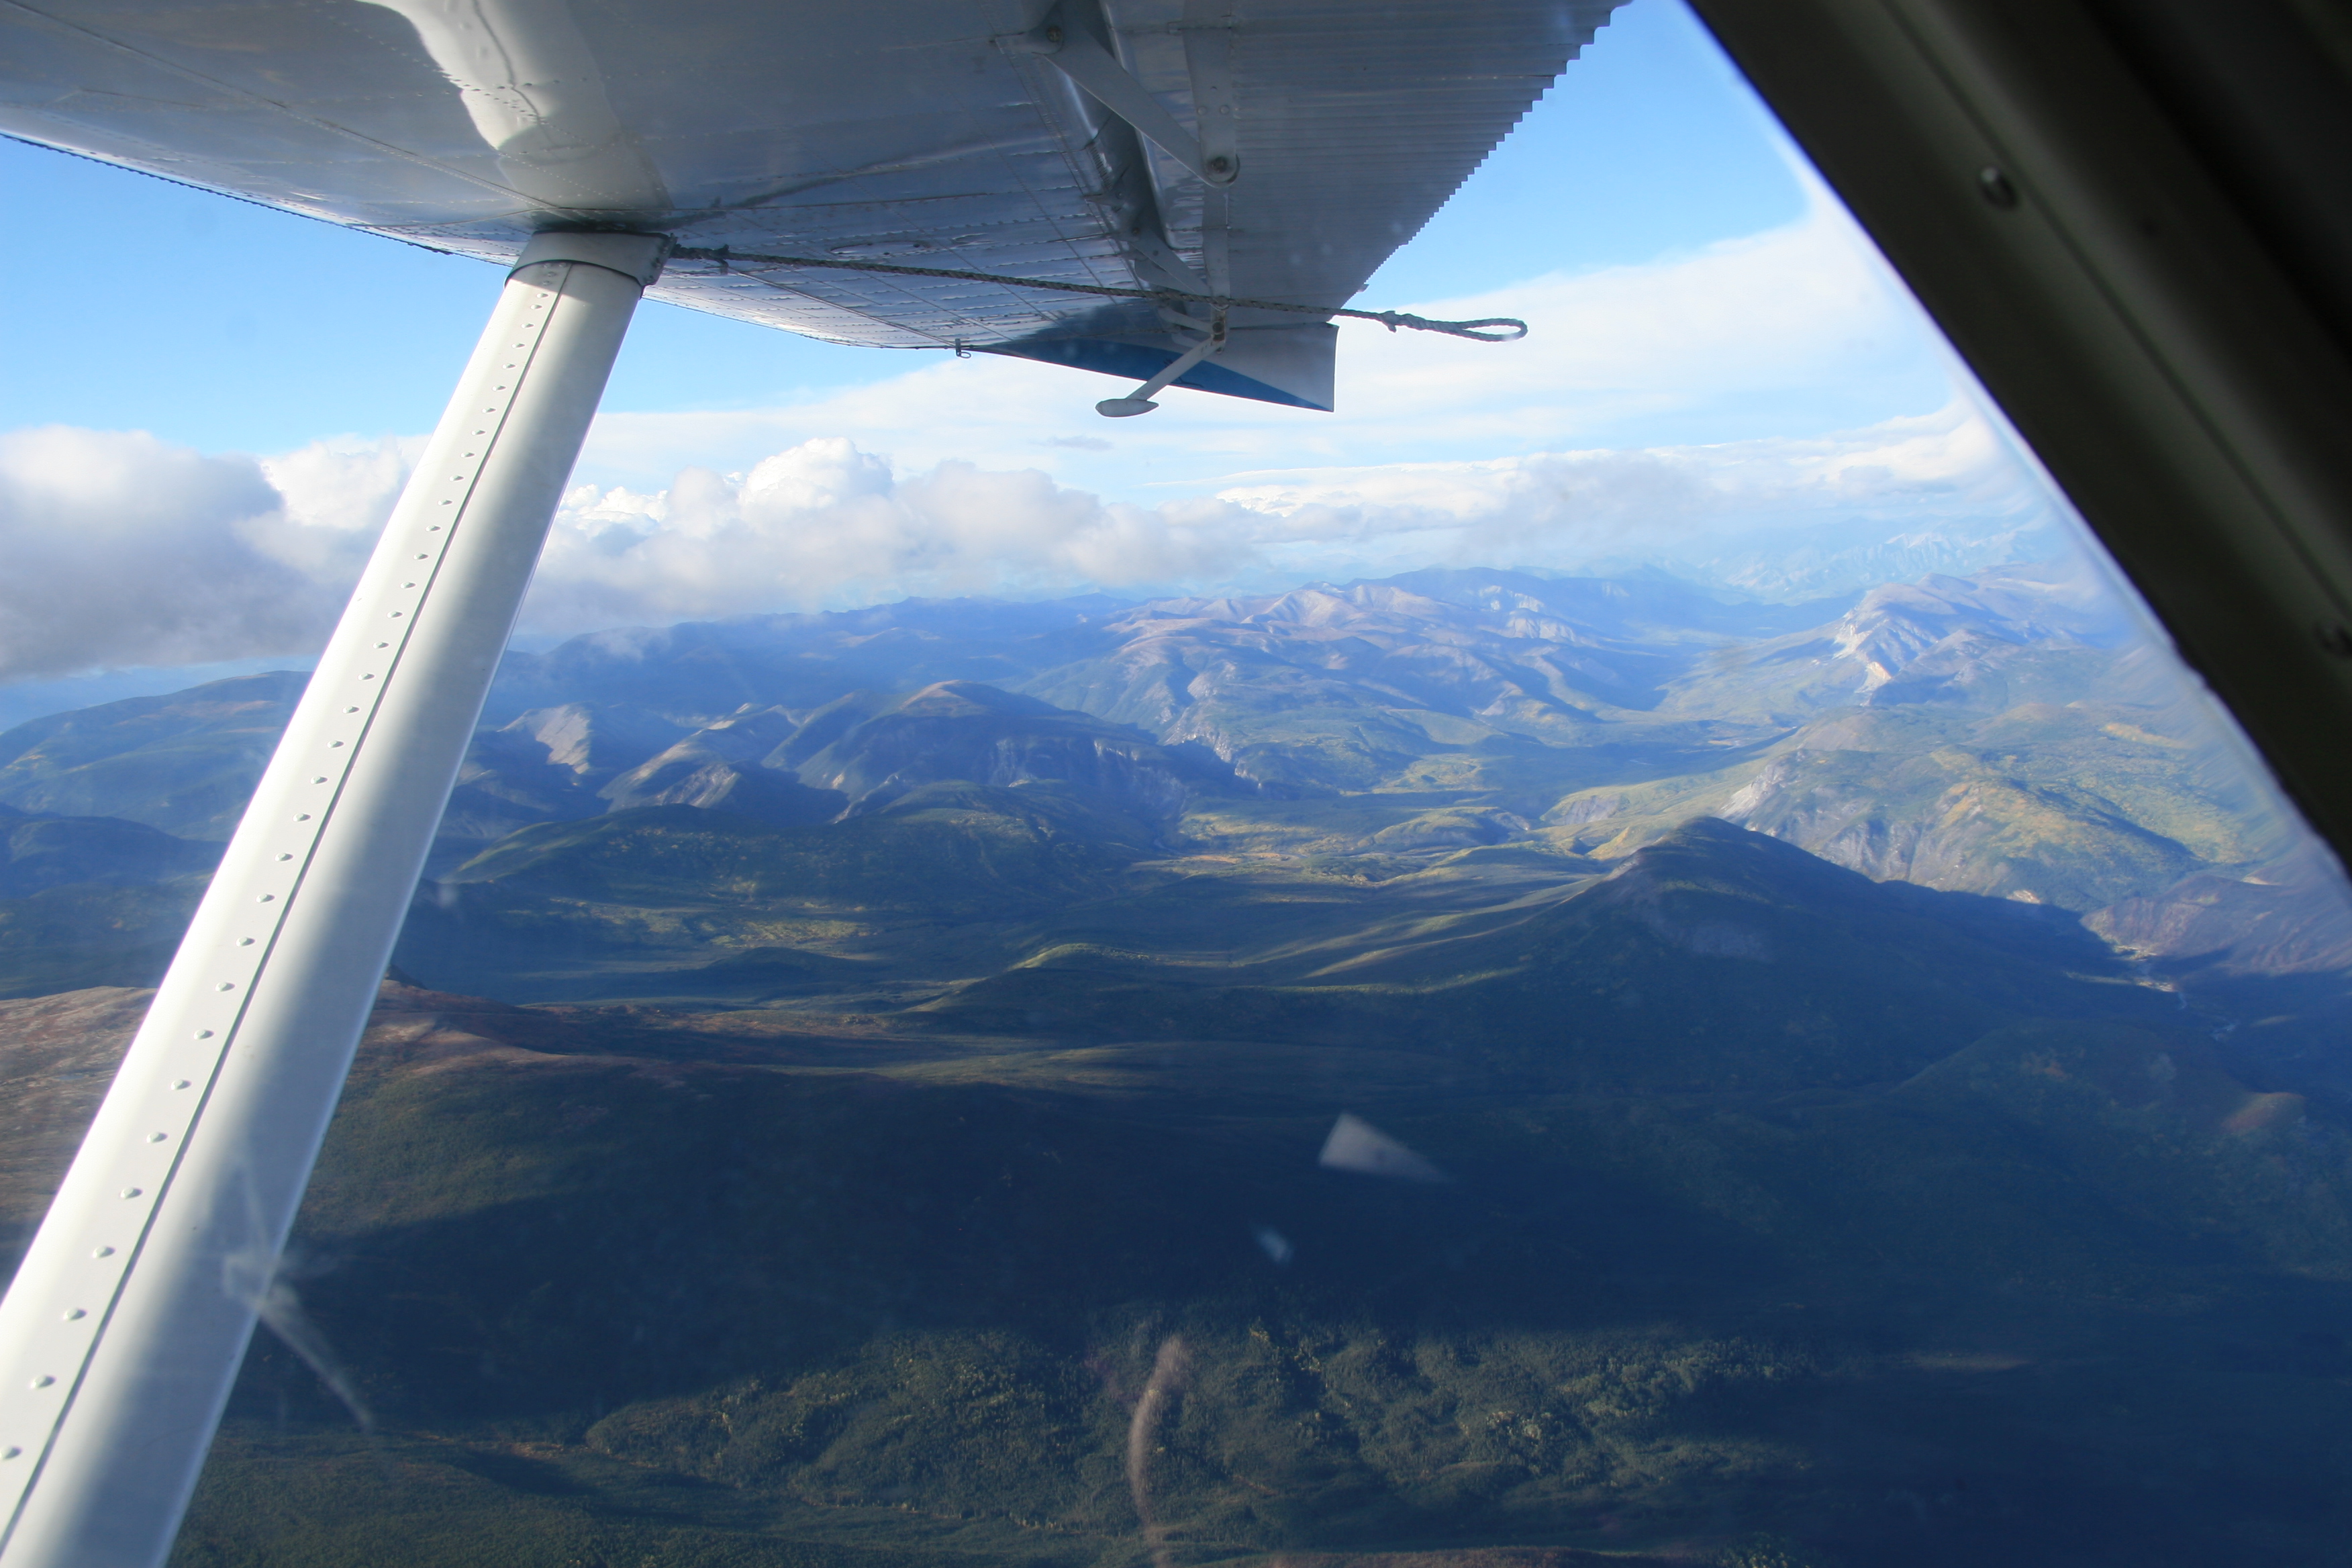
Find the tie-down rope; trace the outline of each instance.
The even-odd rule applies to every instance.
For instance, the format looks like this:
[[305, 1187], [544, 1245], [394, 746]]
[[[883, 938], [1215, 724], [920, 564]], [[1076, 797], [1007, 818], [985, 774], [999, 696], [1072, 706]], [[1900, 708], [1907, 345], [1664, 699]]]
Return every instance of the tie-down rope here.
[[1217, 310], [1256, 310], [1376, 321], [1393, 332], [1400, 328], [1448, 334], [1484, 342], [1505, 342], [1526, 337], [1528, 323], [1511, 317], [1444, 321], [1399, 311], [1374, 311], [1217, 295], [1201, 295], [1172, 289], [1126, 288], [1021, 278], [971, 270], [929, 268], [881, 262], [740, 253], [720, 247], [678, 247], [670, 253], [674, 258], [718, 262], [722, 272], [737, 263], [856, 271], [998, 284], [1024, 289], [1102, 297], [1142, 300], [1170, 306], [1207, 305]]

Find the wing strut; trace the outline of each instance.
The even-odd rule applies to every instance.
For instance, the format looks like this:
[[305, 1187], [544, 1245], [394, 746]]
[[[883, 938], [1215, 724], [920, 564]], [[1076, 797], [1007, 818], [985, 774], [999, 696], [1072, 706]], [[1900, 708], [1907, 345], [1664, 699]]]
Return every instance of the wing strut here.
[[0, 1310], [0, 1563], [8, 1568], [153, 1568], [168, 1552], [257, 1317], [270, 1307], [278, 1258], [521, 597], [641, 291], [658, 275], [668, 241], [633, 234], [539, 235], [525, 250], [267, 771], [136, 1037]]

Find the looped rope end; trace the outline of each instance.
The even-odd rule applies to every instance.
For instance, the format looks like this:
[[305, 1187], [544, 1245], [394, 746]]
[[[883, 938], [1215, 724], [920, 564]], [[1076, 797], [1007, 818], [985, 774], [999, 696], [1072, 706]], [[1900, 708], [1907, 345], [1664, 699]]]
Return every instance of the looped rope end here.
[[[1440, 321], [1408, 316], [1401, 318], [1405, 324], [1419, 330], [1434, 331], [1485, 342], [1508, 342], [1528, 337], [1529, 327], [1524, 321], [1509, 318], [1491, 318], [1460, 321]], [[1496, 331], [1484, 331], [1479, 329], [1502, 329]]]

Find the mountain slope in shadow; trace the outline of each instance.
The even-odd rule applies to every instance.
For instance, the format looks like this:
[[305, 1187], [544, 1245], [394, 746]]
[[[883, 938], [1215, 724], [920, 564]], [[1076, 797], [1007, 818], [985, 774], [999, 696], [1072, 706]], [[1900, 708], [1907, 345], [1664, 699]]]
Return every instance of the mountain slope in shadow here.
[[[378, 1426], [372, 1451], [297, 1357], [257, 1341], [183, 1547], [184, 1562], [341, 1561], [421, 1506], [407, 1561], [467, 1563], [549, 1544], [755, 1563], [1353, 1562], [1738, 1561], [2187, 1564], [2224, 1559], [2253, 1530], [2267, 1563], [2326, 1563], [2347, 1523], [2332, 1462], [2352, 1287], [2352, 1140], [2326, 1112], [2246, 1082], [2159, 994], [2087, 968], [2015, 905], [1882, 888], [1770, 840], [1708, 823], [1446, 948], [1444, 921], [1365, 959], [1382, 998], [1332, 1033], [944, 1031], [940, 1014], [509, 1005], [388, 985], [304, 1210], [289, 1282]], [[1674, 997], [1671, 1025], [1576, 1019], [1555, 1000], [1521, 1026], [1524, 1048], [1560, 1064], [1538, 1082], [1474, 1021], [1444, 1032], [1402, 1000], [1510, 984], [1545, 999], [1544, 959], [1611, 952]], [[1787, 1026], [1819, 1016], [1818, 983], [1886, 963], [1898, 943], [1914, 956], [1877, 985], [1885, 1049], [1868, 1059]], [[114, 1002], [80, 1009], [37, 1001], [44, 1047], [12, 1084], [18, 1125], [94, 1054], [58, 1031], [128, 1031]], [[1518, 979], [1481, 979], [1471, 952], [1533, 953]], [[1368, 1140], [1410, 1151], [1412, 1163], [1367, 1162]]]
[[[1183, 1037], [1349, 1040], [1444, 1052], [1517, 1084], [1668, 1089], [1878, 1081], [1906, 1077], [2004, 1021], [2026, 1016], [2168, 1019], [2176, 999], [2133, 984], [2125, 964], [2062, 916], [2014, 903], [1871, 881], [1767, 837], [1701, 818], [1596, 876], [1560, 876], [1550, 893], [1443, 912], [1415, 899], [1443, 869], [1406, 878], [1332, 914], [1326, 931], [1249, 930], [1246, 900], [1219, 900], [1214, 916], [1255, 974], [1202, 965], [1181, 950], [1154, 961], [1150, 933], [1186, 929], [1174, 906], [1200, 900], [1202, 890], [1179, 883], [1045, 924], [1024, 961], [919, 1005], [915, 1016], [950, 1029], [1023, 1030], [1115, 1039]], [[1063, 931], [1114, 931], [1113, 943], [1054, 941]], [[1381, 920], [1381, 903], [1394, 903], [1402, 921]]]

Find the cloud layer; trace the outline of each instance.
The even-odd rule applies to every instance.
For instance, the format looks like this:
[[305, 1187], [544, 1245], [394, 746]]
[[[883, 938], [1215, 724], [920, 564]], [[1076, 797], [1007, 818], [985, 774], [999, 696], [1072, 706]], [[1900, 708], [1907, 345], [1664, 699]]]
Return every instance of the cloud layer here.
[[201, 456], [137, 433], [112, 433], [52, 426], [0, 435], [0, 546], [8, 565], [0, 574], [0, 679], [23, 679], [108, 666], [186, 664], [237, 658], [247, 652], [308, 648], [322, 639], [336, 607], [313, 575], [261, 546], [257, 536], [282, 517], [281, 498], [250, 459]]
[[846, 605], [909, 593], [1030, 595], [1086, 590], [1183, 591], [1298, 577], [1375, 574], [1437, 563], [1568, 569], [1601, 558], [1697, 561], [1724, 538], [1834, 524], [1878, 524], [1881, 535], [1932, 525], [2001, 533], [2044, 521], [2045, 507], [1981, 422], [1958, 405], [1936, 415], [1801, 442], [1764, 441], [1728, 447], [1554, 452], [1486, 460], [1241, 474], [1212, 494], [1146, 507], [1104, 500], [1034, 469], [1004, 470], [950, 459], [910, 476], [841, 437], [821, 437], [764, 459], [738, 479], [691, 468], [660, 492], [582, 486], [566, 500], [525, 622], [547, 631], [628, 620]]
[[[1933, 339], [1834, 205], [1822, 201], [1798, 225], [1649, 265], [1538, 279], [1489, 297], [1437, 302], [1431, 314], [1527, 316], [1535, 336], [1507, 348], [1369, 329], [1348, 336], [1339, 416], [1178, 393], [1151, 418], [1108, 424], [1089, 412], [1104, 383], [1063, 370], [1001, 359], [935, 363], [805, 404], [753, 412], [604, 416], [557, 520], [522, 622], [536, 634], [940, 595], [1197, 591], [1456, 563], [1570, 569], [1594, 562], [1722, 565], [1734, 541], [1832, 531], [1865, 545], [1909, 530], [2004, 539], [2048, 521], [2049, 500], [1945, 380]], [[0, 437], [0, 527], [13, 566], [0, 584], [0, 680], [108, 668], [300, 655], [320, 646], [422, 442], [327, 441], [268, 460], [197, 455], [142, 437], [54, 427]]]
[[1854, 431], [1706, 446], [1541, 452], [1485, 460], [1285, 470], [1234, 476], [1216, 491], [1217, 499], [1285, 521], [1284, 552], [1303, 567], [1317, 550], [1349, 544], [1365, 571], [1417, 552], [1451, 563], [1506, 563], [1567, 569], [1598, 559], [1630, 557], [1658, 563], [1696, 561], [1725, 539], [1838, 525], [1876, 525], [1885, 533], [1935, 525], [2001, 532], [2049, 521], [2049, 500], [2011, 458], [1990, 426], [1957, 401], [1932, 415], [1894, 419]]
[[1182, 501], [1150, 509], [1113, 502], [1058, 484], [1039, 470], [988, 468], [954, 459], [904, 476], [887, 460], [839, 437], [819, 437], [764, 458], [738, 479], [691, 468], [658, 493], [580, 487], [563, 506], [526, 611], [526, 626], [544, 630], [864, 603], [914, 595], [982, 593], [1020, 595], [1191, 581], [1226, 574], [1248, 555], [1243, 510], [1215, 501]]
[[[1457, 563], [1569, 569], [1597, 560], [1699, 563], [1726, 540], [1859, 527], [1873, 539], [1932, 525], [1997, 536], [2043, 521], [2047, 506], [1977, 417], [1957, 405], [1939, 414], [1812, 439], [1711, 447], [1534, 453], [1507, 458], [1244, 473], [1210, 494], [1145, 506], [1105, 500], [1031, 468], [988, 468], [951, 459], [910, 472], [839, 436], [816, 438], [765, 458], [739, 477], [688, 468], [657, 491], [580, 485], [561, 508], [524, 614], [525, 630], [549, 635], [619, 625], [856, 605], [912, 595], [1187, 591]], [[397, 446], [322, 445], [266, 462], [173, 449], [144, 436], [52, 428], [0, 437], [0, 528], [15, 568], [0, 581], [0, 679], [97, 668], [309, 653], [320, 644], [405, 476], [409, 455]]]

